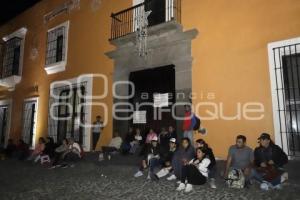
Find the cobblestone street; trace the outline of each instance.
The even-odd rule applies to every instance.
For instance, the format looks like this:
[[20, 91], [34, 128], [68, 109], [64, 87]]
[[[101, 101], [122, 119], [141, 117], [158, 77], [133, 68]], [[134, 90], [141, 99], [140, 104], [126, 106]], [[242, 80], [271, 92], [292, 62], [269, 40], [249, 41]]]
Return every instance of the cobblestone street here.
[[163, 180], [158, 181], [160, 182], [147, 181], [145, 176], [137, 179], [132, 177], [137, 168], [133, 163], [138, 159], [130, 157], [118, 157], [108, 163], [108, 161], [100, 163], [96, 162], [91, 159], [86, 160], [79, 163], [73, 168], [51, 170], [36, 164], [11, 160], [0, 162], [0, 184], [1, 182], [0, 192], [1, 200], [11, 199], [22, 200], [28, 199], [35, 200], [59, 199], [63, 200], [72, 199], [85, 199], [89, 200], [98, 199], [162, 199], [205, 199], [209, 200], [222, 199], [258, 200], [262, 199], [267, 200], [276, 199], [285, 200], [300, 199], [299, 188], [300, 190], [299, 179], [299, 172], [280, 191], [272, 191], [266, 192], [259, 190], [257, 183], [248, 189], [238, 190], [230, 189], [226, 188], [220, 179], [218, 179], [218, 189], [214, 190], [210, 189], [208, 185], [194, 187], [194, 191], [188, 194], [181, 192], [176, 192], [176, 183]]

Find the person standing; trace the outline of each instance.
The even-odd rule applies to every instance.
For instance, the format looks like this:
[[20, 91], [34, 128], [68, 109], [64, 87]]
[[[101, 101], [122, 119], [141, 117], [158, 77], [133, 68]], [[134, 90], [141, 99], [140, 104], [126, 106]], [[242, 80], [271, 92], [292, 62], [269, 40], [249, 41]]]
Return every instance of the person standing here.
[[192, 119], [192, 114], [190, 105], [185, 105], [184, 107], [185, 111], [183, 123], [183, 137], [185, 138], [189, 138], [190, 141], [193, 146], [194, 140], [193, 134]]
[[94, 152], [96, 150], [96, 146], [101, 134], [101, 133], [103, 129], [103, 122], [100, 115], [98, 115], [97, 117], [96, 115], [96, 120], [93, 124], [92, 133], [92, 141], [93, 146], [92, 148]]

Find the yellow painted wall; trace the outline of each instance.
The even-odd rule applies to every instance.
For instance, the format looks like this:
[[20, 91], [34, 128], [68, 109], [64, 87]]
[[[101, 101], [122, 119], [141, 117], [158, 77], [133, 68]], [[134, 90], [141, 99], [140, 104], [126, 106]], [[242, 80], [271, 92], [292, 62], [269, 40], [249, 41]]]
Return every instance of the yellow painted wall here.
[[[263, 102], [265, 109], [265, 116], [262, 120], [256, 121], [241, 120], [229, 121], [222, 120], [204, 121], [203, 124], [208, 130], [208, 135], [204, 137], [213, 148], [217, 156], [225, 158], [229, 146], [235, 142], [235, 136], [240, 133], [245, 134], [248, 139], [248, 144], [252, 147], [256, 147], [258, 135], [263, 132], [268, 132], [273, 136], [273, 118], [268, 59], [267, 44], [271, 42], [297, 37], [300, 37], [300, 1], [296, 0], [251, 0], [247, 1], [239, 0], [182, 0], [182, 22], [185, 29], [197, 28], [199, 32], [198, 37], [192, 42], [192, 52], [194, 59], [192, 72], [193, 92], [198, 94], [202, 92], [204, 96], [211, 92], [215, 94], [215, 98], [212, 102], [224, 102], [224, 114], [230, 116], [235, 114], [236, 103], [240, 102], [243, 104], [250, 101]], [[206, 101], [206, 98], [198, 98], [193, 101], [194, 105], [200, 102]], [[198, 114], [204, 114], [204, 109]]]
[[[37, 128], [37, 135], [36, 140], [40, 136], [46, 136], [48, 133], [48, 103], [50, 83], [57, 80], [63, 80], [73, 78], [85, 73], [101, 73], [109, 76], [109, 84], [112, 85], [113, 62], [103, 54], [106, 52], [112, 50], [113, 47], [109, 44], [108, 40], [110, 36], [110, 14], [131, 6], [131, 0], [118, 0], [102, 1], [100, 8], [94, 12], [92, 8], [92, 0], [82, 0], [80, 6], [80, 10], [74, 10], [68, 14], [62, 14], [52, 20], [45, 25], [43, 21], [43, 16], [65, 1], [63, 0], [46, 0], [37, 4], [0, 28], [0, 37], [7, 35], [22, 27], [26, 27], [28, 30], [25, 41], [24, 62], [22, 79], [21, 83], [17, 85], [15, 91], [8, 94], [2, 90], [0, 94], [1, 99], [13, 98], [12, 123], [10, 137], [17, 139], [21, 137], [22, 131], [22, 108], [24, 99], [33, 96], [39, 96], [39, 102]], [[67, 20], [70, 20], [68, 52], [68, 57], [66, 71], [51, 75], [47, 75], [44, 69], [46, 46], [47, 30], [60, 24]], [[101, 140], [102, 143], [108, 143], [112, 135], [112, 115], [109, 111], [109, 118], [107, 127], [104, 129]], [[102, 93], [102, 84], [95, 80], [93, 90], [94, 94]], [[30, 59], [31, 48], [38, 48], [39, 54], [38, 58], [34, 61]], [[111, 110], [112, 105], [112, 95], [110, 90], [108, 97], [99, 101], [107, 104]], [[102, 114], [98, 106], [92, 109], [92, 119], [94, 120], [96, 115]], [[33, 92], [33, 87], [36, 83], [39, 87], [38, 93]]]
[[[264, 131], [273, 134], [272, 107], [267, 48], [269, 42], [291, 38], [300, 36], [300, 0], [251, 0], [247, 1], [237, 0], [182, 0], [182, 23], [185, 30], [194, 28], [198, 29], [199, 34], [192, 44], [192, 53], [194, 58], [193, 67], [193, 92], [198, 94], [198, 98], [193, 100], [194, 106], [199, 102], [207, 101], [205, 97], [209, 93], [214, 93], [216, 98], [212, 102], [224, 102], [224, 115], [233, 115], [238, 102], [245, 103], [251, 101], [263, 102], [265, 109], [265, 116], [262, 120], [256, 121], [239, 120], [231, 121], [220, 120], [204, 121], [203, 125], [208, 129], [208, 135], [204, 137], [213, 148], [218, 157], [225, 158], [228, 146], [234, 143], [234, 137], [241, 132], [247, 136], [249, 145], [255, 147], [258, 134]], [[109, 76], [110, 85], [112, 84], [113, 62], [103, 54], [113, 48], [108, 41], [110, 34], [110, 14], [132, 6], [132, 0], [103, 0], [99, 10], [93, 12], [91, 8], [92, 0], [81, 0], [80, 10], [75, 10], [68, 14], [63, 14], [46, 24], [43, 23], [43, 15], [59, 5], [64, 0], [44, 0], [0, 28], [0, 37], [11, 33], [17, 29], [24, 26], [28, 28], [28, 32], [26, 36], [23, 72], [22, 81], [12, 93], [1, 90], [0, 95], [1, 100], [12, 96], [13, 100], [13, 109], [11, 135], [14, 138], [20, 138], [22, 125], [21, 118], [23, 99], [29, 97], [39, 95], [39, 104], [37, 130], [38, 136], [47, 136], [49, 84], [54, 81], [72, 78], [84, 73], [102, 73]], [[44, 70], [46, 35], [48, 29], [59, 24], [70, 19], [68, 62], [66, 71], [48, 76]], [[104, 130], [102, 144], [107, 143], [112, 135], [112, 120], [111, 112], [109, 112], [109, 124]], [[39, 55], [36, 60], [30, 60], [30, 52], [33, 47], [38, 47]], [[95, 95], [102, 92], [102, 84], [95, 80], [93, 90]], [[110, 90], [109, 96], [100, 102], [106, 103], [111, 109], [112, 103], [112, 95]], [[92, 115], [93, 120], [98, 113], [103, 114], [99, 108], [94, 108]], [[33, 87], [37, 83], [39, 87], [38, 93], [33, 92]], [[204, 110], [200, 110], [199, 114], [203, 114]]]

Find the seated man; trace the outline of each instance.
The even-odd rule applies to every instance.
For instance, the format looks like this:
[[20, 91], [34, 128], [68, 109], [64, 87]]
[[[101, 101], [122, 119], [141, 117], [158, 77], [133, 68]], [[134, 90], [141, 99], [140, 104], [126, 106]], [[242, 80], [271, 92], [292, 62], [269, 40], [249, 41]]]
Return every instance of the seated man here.
[[160, 157], [160, 149], [158, 143], [158, 138], [156, 137], [152, 137], [151, 139], [151, 143], [147, 146], [144, 152], [142, 163], [142, 164], [139, 171], [133, 176], [136, 177], [136, 178], [142, 176], [145, 169], [149, 167], [150, 168], [149, 171], [147, 178], [148, 179], [150, 179], [153, 172], [154, 168], [158, 165]]
[[266, 133], [262, 133], [259, 139], [260, 146], [256, 148], [254, 153], [255, 169], [253, 170], [254, 176], [258, 181], [262, 183], [260, 188], [267, 190], [269, 189], [269, 187], [281, 188], [281, 184], [288, 179], [288, 173], [283, 171], [282, 167], [288, 163], [288, 158], [284, 151], [278, 146], [274, 144], [270, 137], [270, 135]]
[[119, 150], [121, 146], [122, 142], [122, 138], [119, 136], [118, 132], [115, 132], [112, 139], [111, 140], [108, 146], [102, 146], [102, 153], [100, 153], [99, 157], [99, 161], [103, 160], [103, 157], [107, 157], [108, 160], [112, 159], [111, 158], [111, 153]]
[[67, 151], [65, 151], [65, 152], [62, 157], [63, 157], [63, 161], [66, 162], [61, 166], [64, 168], [68, 167], [69, 166], [73, 167], [74, 166], [74, 162], [76, 162], [81, 159], [82, 151], [81, 146], [76, 142], [75, 142], [73, 138], [69, 138], [68, 140], [69, 142], [69, 146]]
[[239, 135], [236, 139], [236, 144], [231, 146], [229, 149], [227, 161], [224, 176], [226, 180], [228, 177], [229, 171], [234, 170], [242, 170], [243, 173], [246, 179], [246, 183], [249, 183], [251, 172], [252, 167], [254, 158], [253, 151], [250, 147], [246, 146], [246, 137], [243, 135]]
[[161, 163], [163, 164], [163, 168], [158, 172], [155, 175], [155, 177], [158, 181], [158, 179], [163, 177], [170, 173], [173, 169], [171, 164], [175, 151], [176, 153], [177, 147], [176, 140], [175, 138], [171, 138], [169, 141], [169, 149], [167, 153], [163, 153], [161, 156]]

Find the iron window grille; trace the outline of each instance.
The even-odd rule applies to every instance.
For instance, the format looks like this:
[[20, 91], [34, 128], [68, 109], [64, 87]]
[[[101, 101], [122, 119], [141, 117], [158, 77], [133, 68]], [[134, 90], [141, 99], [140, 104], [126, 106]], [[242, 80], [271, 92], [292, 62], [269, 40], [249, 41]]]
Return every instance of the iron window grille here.
[[47, 39], [47, 45], [46, 62], [46, 66], [64, 61], [65, 61], [66, 53], [66, 28], [65, 26], [61, 26], [57, 28], [48, 32]]
[[273, 123], [279, 123], [280, 131], [280, 138], [282, 144], [287, 144], [288, 156], [300, 156], [300, 43], [289, 45], [273, 48], [274, 61], [275, 67], [276, 90], [277, 100], [277, 112], [279, 117], [279, 121]]
[[[59, 99], [51, 98], [49, 103], [50, 109], [54, 102], [58, 105], [52, 107], [53, 113], [57, 119], [53, 119], [49, 114], [49, 124], [48, 128], [49, 134], [56, 142], [60, 142], [65, 138], [73, 138], [82, 145], [85, 145], [84, 135], [85, 137], [85, 130], [82, 124], [84, 124], [87, 113], [84, 105], [79, 107], [80, 104], [84, 104], [86, 100], [84, 97], [86, 93], [86, 81], [80, 84], [76, 84], [72, 85], [72, 88], [68, 87], [69, 86], [54, 88], [53, 93], [59, 97]], [[65, 104], [70, 104], [71, 106], [70, 108]]]
[[36, 106], [37, 102], [35, 101], [27, 101], [29, 102], [25, 102], [23, 110], [23, 132], [22, 134], [24, 142], [30, 145], [31, 147], [33, 144], [33, 142], [34, 130], [36, 122], [35, 116], [36, 112]]
[[3, 48], [3, 60], [2, 64], [1, 77], [4, 78], [14, 75], [19, 75], [20, 62], [21, 48], [22, 41], [23, 39], [18, 37], [14, 37], [4, 43]]

